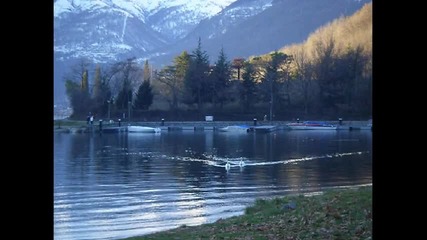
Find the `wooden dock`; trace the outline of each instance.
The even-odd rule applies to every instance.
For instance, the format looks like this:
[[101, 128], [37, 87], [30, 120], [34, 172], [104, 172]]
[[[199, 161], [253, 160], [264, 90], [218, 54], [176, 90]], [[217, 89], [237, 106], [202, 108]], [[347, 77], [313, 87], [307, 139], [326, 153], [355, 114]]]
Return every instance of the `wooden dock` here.
[[[206, 122], [196, 121], [194, 122], [138, 122], [132, 124], [144, 126], [155, 127], [160, 128], [162, 132], [175, 131], [218, 131], [220, 128], [233, 125], [245, 125], [249, 127], [249, 132], [260, 133], [266, 133], [283, 130], [291, 130], [285, 125], [289, 122], [282, 121], [272, 122], [258, 122], [258, 123], [250, 121], [242, 122], [229, 121], [213, 122]], [[108, 123], [101, 126], [97, 125], [85, 126], [74, 126], [70, 127], [54, 128], [54, 132], [71, 133], [88, 133], [99, 132], [100, 130], [105, 133], [119, 133], [126, 132], [128, 123], [122, 125], [115, 123]], [[368, 121], [344, 121], [341, 123], [332, 123], [338, 126], [337, 130], [357, 131], [362, 130], [372, 131], [372, 124], [368, 125]]]

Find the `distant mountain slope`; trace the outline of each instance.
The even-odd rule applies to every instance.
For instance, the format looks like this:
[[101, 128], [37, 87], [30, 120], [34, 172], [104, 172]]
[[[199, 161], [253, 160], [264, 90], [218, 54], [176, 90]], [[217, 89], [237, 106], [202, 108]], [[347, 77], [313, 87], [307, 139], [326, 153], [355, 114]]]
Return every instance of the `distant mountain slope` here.
[[176, 0], [57, 0], [54, 3], [54, 37], [55, 51], [64, 53], [64, 58], [71, 57], [89, 56], [95, 58], [95, 61], [108, 61], [119, 58], [122, 54], [138, 56], [142, 55], [147, 51], [152, 51], [166, 44], [170, 44], [186, 35], [197, 26], [201, 20], [211, 17], [236, 0], [194, 0], [188, 1]]
[[271, 5], [270, 7], [266, 7], [258, 13], [248, 17], [243, 21], [236, 21], [228, 25], [226, 29], [218, 28], [218, 32], [213, 32], [206, 29], [214, 29], [227, 21], [227, 16], [224, 12], [237, 9], [241, 12], [243, 8], [238, 4], [244, 1], [237, 1], [215, 17], [202, 21], [198, 27], [186, 37], [172, 46], [168, 46], [161, 56], [151, 58], [152, 63], [161, 65], [164, 64], [169, 64], [174, 57], [184, 50], [191, 51], [196, 47], [198, 38], [201, 37], [202, 41], [202, 47], [208, 52], [211, 61], [215, 61], [222, 46], [229, 58], [240, 57], [247, 57], [277, 50], [285, 45], [304, 41], [308, 35], [324, 24], [342, 16], [349, 16], [362, 7], [367, 2], [371, 0], [359, 0], [361, 1], [347, 0], [276, 0], [269, 3], [271, 1], [262, 1], [266, 6]]
[[62, 53], [64, 58], [89, 57], [95, 62], [102, 62], [114, 60], [118, 60], [127, 55], [141, 55], [148, 51], [164, 46], [168, 43], [166, 38], [151, 28], [140, 19], [128, 14], [124, 12], [113, 11], [109, 12], [94, 12], [86, 11], [68, 16], [66, 21], [56, 21], [54, 25], [54, 49], [56, 53]]

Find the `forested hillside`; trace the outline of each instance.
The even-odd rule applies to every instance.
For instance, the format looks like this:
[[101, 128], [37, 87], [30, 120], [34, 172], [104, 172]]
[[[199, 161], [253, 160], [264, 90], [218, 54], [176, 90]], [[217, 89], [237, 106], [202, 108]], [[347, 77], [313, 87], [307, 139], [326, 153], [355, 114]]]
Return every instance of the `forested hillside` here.
[[320, 28], [310, 35], [304, 43], [283, 47], [280, 52], [293, 57], [292, 66], [294, 83], [295, 88], [291, 91], [297, 106], [302, 106], [305, 114], [312, 113], [329, 114], [339, 114], [354, 117], [371, 115], [372, 99], [372, 3], [368, 3], [359, 11], [349, 17], [342, 17]]

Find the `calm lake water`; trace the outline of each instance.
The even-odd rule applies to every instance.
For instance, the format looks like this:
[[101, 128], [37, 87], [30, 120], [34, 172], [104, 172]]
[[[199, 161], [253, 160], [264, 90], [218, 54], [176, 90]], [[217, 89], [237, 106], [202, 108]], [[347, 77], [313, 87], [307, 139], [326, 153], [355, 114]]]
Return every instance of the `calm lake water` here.
[[[197, 225], [244, 213], [244, 209], [258, 199], [300, 193], [317, 192], [332, 188], [372, 184], [372, 131], [289, 131], [283, 130], [270, 133], [229, 133], [209, 131], [200, 131], [164, 132], [160, 134], [134, 133], [110, 134], [70, 134], [58, 133], [54, 134], [54, 239], [60, 240], [107, 239], [116, 239], [146, 234], [177, 227], [181, 225]], [[228, 171], [224, 166], [227, 162], [232, 166]], [[244, 165], [240, 167], [239, 162], [243, 161]]]

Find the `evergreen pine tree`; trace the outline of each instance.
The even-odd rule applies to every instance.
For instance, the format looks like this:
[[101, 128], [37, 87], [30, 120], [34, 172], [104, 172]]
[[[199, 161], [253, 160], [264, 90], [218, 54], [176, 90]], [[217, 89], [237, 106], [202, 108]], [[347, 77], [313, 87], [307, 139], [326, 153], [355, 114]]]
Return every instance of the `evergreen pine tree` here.
[[134, 107], [137, 109], [144, 110], [148, 110], [151, 105], [152, 105], [154, 96], [152, 92], [152, 88], [149, 79], [146, 80], [145, 79], [138, 89], [135, 100]]
[[148, 82], [151, 78], [151, 69], [148, 63], [148, 60], [146, 60], [144, 65], [143, 74], [143, 81], [147, 81], [148, 79]]
[[224, 103], [227, 99], [227, 95], [226, 92], [228, 84], [230, 79], [231, 69], [231, 64], [227, 59], [223, 48], [221, 48], [218, 58], [213, 68], [212, 73], [210, 78], [211, 92], [212, 102], [215, 106], [217, 102], [221, 103], [221, 109]]
[[207, 80], [209, 72], [209, 62], [207, 52], [202, 50], [201, 43], [201, 39], [199, 36], [198, 46], [192, 53], [189, 69], [186, 75], [185, 83], [187, 91], [187, 97], [189, 97], [187, 103], [197, 103], [199, 112], [203, 109], [203, 102], [207, 101], [206, 97], [209, 93], [209, 89], [207, 84]]
[[256, 93], [255, 74], [256, 72], [253, 65], [249, 62], [245, 62], [241, 65], [243, 65], [243, 72], [242, 77], [243, 81], [242, 81], [240, 89], [240, 102], [243, 108], [244, 113], [245, 112], [249, 112], [252, 107], [253, 104], [256, 100]]

